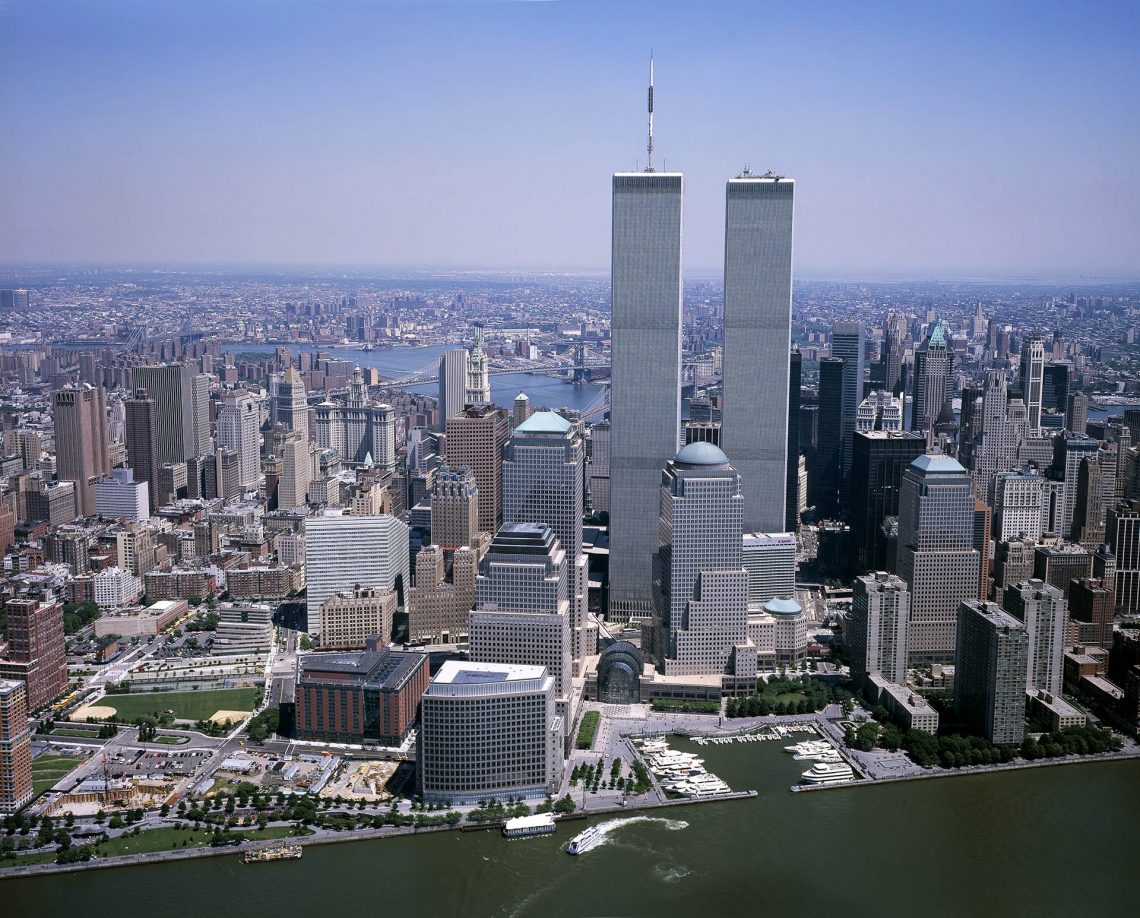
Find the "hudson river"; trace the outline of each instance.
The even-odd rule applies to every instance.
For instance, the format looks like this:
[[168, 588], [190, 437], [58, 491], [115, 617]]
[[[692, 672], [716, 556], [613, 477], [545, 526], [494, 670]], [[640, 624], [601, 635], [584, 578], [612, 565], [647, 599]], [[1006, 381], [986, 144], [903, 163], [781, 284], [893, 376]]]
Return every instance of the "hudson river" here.
[[531, 916], [626, 915], [687, 918], [722, 915], [841, 918], [900, 916], [1135, 916], [1135, 862], [1140, 839], [1140, 763], [1114, 762], [1040, 768], [1004, 773], [795, 794], [786, 790], [810, 763], [795, 761], [776, 743], [700, 747], [679, 743], [705, 757], [706, 766], [738, 789], [757, 788], [758, 798], [647, 811], [608, 832], [605, 843], [576, 858], [563, 853], [567, 842], [586, 822], [564, 824], [553, 837], [507, 841], [494, 832], [452, 833], [308, 847], [300, 861], [243, 866], [236, 855], [0, 882], [3, 917], [97, 914], [118, 918], [325, 915], [396, 916]]

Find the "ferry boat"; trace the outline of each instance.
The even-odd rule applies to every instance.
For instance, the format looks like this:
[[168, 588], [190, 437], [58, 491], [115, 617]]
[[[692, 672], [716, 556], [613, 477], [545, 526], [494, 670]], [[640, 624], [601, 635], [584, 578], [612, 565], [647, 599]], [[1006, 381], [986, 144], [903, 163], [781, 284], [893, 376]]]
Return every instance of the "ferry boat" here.
[[509, 819], [505, 821], [502, 830], [502, 836], [509, 838], [530, 837], [555, 833], [555, 824], [553, 814], [549, 812]]
[[818, 762], [802, 774], [801, 781], [810, 784], [832, 784], [853, 781], [855, 777], [853, 770], [849, 765], [842, 763]]
[[567, 852], [572, 855], [578, 855], [590, 850], [602, 842], [604, 838], [604, 834], [598, 826], [591, 826], [574, 838], [570, 843]]
[[293, 859], [300, 859], [304, 853], [301, 845], [281, 845], [245, 851], [243, 855], [242, 862], [246, 864]]

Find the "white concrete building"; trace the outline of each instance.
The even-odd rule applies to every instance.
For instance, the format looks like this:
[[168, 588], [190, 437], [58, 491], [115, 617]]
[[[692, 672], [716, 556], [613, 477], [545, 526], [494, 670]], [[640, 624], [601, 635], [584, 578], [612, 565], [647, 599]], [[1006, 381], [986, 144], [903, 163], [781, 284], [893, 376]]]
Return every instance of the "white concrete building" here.
[[261, 415], [258, 401], [249, 393], [243, 390], [226, 393], [217, 418], [217, 438], [219, 448], [235, 451], [238, 455], [240, 487], [244, 489], [256, 487], [259, 481], [261, 468], [260, 452], [261, 448]]
[[336, 592], [354, 589], [358, 586], [394, 590], [402, 601], [409, 583], [409, 530], [405, 523], [391, 515], [369, 516], [325, 515], [307, 519], [305, 526], [305, 565], [306, 573], [308, 630], [312, 633], [321, 633], [320, 611], [323, 604]]
[[797, 549], [795, 534], [781, 533], [744, 533], [742, 545], [742, 563], [748, 574], [748, 602], [753, 603], [764, 603], [773, 598], [794, 598]]
[[878, 673], [890, 683], [902, 683], [906, 675], [908, 624], [910, 610], [910, 594], [905, 581], [895, 575], [884, 572], [877, 572], [856, 579], [847, 639], [852, 681], [860, 688], [870, 674]]
[[136, 576], [115, 565], [113, 565], [94, 574], [92, 578], [95, 603], [103, 610], [118, 611], [137, 602], [143, 591], [142, 581]]
[[149, 517], [149, 506], [150, 498], [148, 482], [144, 480], [135, 481], [133, 470], [129, 468], [117, 468], [112, 471], [111, 477], [101, 479], [95, 483], [94, 489], [96, 514], [101, 518], [111, 520], [146, 521]]

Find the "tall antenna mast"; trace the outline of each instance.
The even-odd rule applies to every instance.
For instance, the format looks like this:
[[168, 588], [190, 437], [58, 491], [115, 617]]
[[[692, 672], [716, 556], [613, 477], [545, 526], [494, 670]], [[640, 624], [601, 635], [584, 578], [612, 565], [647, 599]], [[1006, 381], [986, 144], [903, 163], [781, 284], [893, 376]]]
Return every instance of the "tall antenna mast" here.
[[651, 50], [651, 55], [649, 64], [648, 107], [647, 161], [647, 165], [645, 171], [650, 173], [654, 171], [653, 164], [653, 55]]

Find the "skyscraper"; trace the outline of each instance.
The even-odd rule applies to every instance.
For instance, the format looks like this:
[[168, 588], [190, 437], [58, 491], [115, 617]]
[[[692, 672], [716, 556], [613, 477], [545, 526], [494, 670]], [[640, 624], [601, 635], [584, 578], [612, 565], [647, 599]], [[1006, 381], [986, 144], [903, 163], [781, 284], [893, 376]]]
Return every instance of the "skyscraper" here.
[[256, 400], [246, 391], [227, 392], [217, 418], [218, 447], [237, 452], [239, 464], [239, 481], [242, 488], [256, 487], [260, 477], [260, 449], [261, 445], [260, 426], [260, 413]]
[[479, 544], [478, 513], [479, 502], [477, 482], [471, 468], [443, 465], [436, 471], [431, 498], [431, 536], [433, 544], [449, 553], [462, 546], [477, 548]]
[[789, 388], [787, 435], [785, 499], [785, 529], [790, 532], [798, 529], [800, 520], [799, 511], [798, 486], [800, 450], [799, 423], [800, 419], [802, 366], [802, 358], [797, 346], [793, 345], [790, 357]]
[[909, 662], [950, 662], [954, 659], [958, 604], [978, 594], [980, 556], [973, 544], [975, 498], [970, 476], [954, 459], [940, 454], [928, 454], [916, 458], [903, 475], [899, 498], [898, 573], [909, 585], [911, 596], [908, 655]]
[[957, 616], [955, 695], [955, 710], [959, 718], [985, 736], [990, 742], [1000, 745], [1019, 745], [1024, 737], [1029, 644], [1026, 626], [994, 603], [968, 599], [960, 604]]
[[853, 442], [850, 523], [856, 566], [863, 571], [893, 570], [897, 559], [887, 556], [886, 547], [881, 538], [881, 527], [885, 518], [898, 516], [900, 491], [903, 475], [912, 462], [924, 453], [925, 439], [915, 432], [898, 430], [855, 431]]
[[797, 544], [795, 535], [791, 533], [744, 533], [742, 545], [742, 563], [748, 574], [748, 603], [762, 604], [773, 598], [794, 598], [797, 560]]
[[880, 571], [856, 579], [849, 628], [849, 643], [851, 676], [856, 687], [861, 687], [867, 676], [876, 672], [889, 682], [902, 683], [906, 675], [909, 610], [910, 595], [905, 582], [895, 575]]
[[683, 447], [667, 465], [660, 479], [660, 547], [654, 567], [654, 597], [653, 645], [659, 668], [666, 675], [709, 675], [731, 673], [735, 647], [747, 643], [747, 607], [748, 573], [743, 566], [743, 500], [740, 477], [719, 447], [699, 441]]
[[1025, 340], [1022, 348], [1020, 364], [1020, 377], [1022, 396], [1028, 411], [1029, 429], [1035, 433], [1041, 428], [1041, 415], [1043, 400], [1043, 389], [1045, 361], [1044, 343], [1040, 337], [1032, 337]]
[[845, 484], [850, 480], [852, 455], [852, 437], [856, 427], [857, 409], [863, 400], [864, 382], [864, 327], [860, 321], [841, 321], [834, 323], [832, 331], [831, 356], [844, 359], [843, 376], [843, 403], [840, 432], [841, 444], [841, 481]]
[[[306, 505], [308, 499], [308, 490], [312, 480], [312, 454], [310, 444], [299, 431], [291, 431], [285, 439], [282, 454], [282, 472], [278, 487], [278, 509], [287, 510]], [[223, 488], [218, 487], [219, 494]]]
[[929, 439], [935, 421], [947, 397], [952, 394], [951, 377], [953, 365], [953, 354], [949, 340], [949, 330], [945, 322], [936, 319], [928, 335], [915, 351], [915, 361], [912, 410], [910, 429], [921, 433]]
[[885, 323], [882, 350], [882, 359], [885, 365], [884, 370], [884, 387], [887, 392], [896, 393], [900, 386], [904, 353], [904, 341], [906, 333], [906, 317], [896, 312], [890, 312], [887, 317]]
[[1107, 514], [1106, 541], [1116, 560], [1114, 587], [1116, 603], [1128, 613], [1133, 614], [1140, 611], [1140, 499], [1122, 502], [1109, 509]]
[[303, 380], [295, 367], [290, 366], [276, 382], [276, 390], [272, 394], [274, 402], [274, 416], [277, 422], [283, 424], [287, 430], [299, 432], [304, 440], [309, 440], [308, 407], [307, 394]]
[[195, 374], [190, 367], [180, 364], [163, 364], [155, 366], [138, 366], [133, 369], [133, 385], [136, 390], [145, 389], [149, 398], [154, 399], [157, 434], [157, 464], [182, 463], [189, 459], [213, 453], [209, 435], [209, 378], [202, 374]]
[[653, 557], [657, 549], [660, 471], [676, 452], [680, 428], [682, 178], [680, 173], [639, 173], [618, 173], [613, 176], [611, 407], [610, 506], [610, 616], [617, 620], [648, 616], [652, 608]]
[[94, 486], [97, 479], [111, 472], [106, 419], [106, 391], [85, 384], [80, 388], [70, 388], [57, 391], [53, 394], [53, 418], [55, 433], [57, 476], [60, 481], [74, 482], [77, 513], [82, 517], [96, 514]]
[[745, 530], [778, 531], [785, 526], [788, 449], [788, 396], [791, 305], [794, 180], [774, 175], [754, 176], [747, 172], [727, 182], [724, 279], [724, 323], [722, 444], [730, 453], [742, 479]]
[[811, 502], [815, 505], [817, 517], [822, 519], [835, 518], [839, 513], [839, 495], [842, 478], [842, 427], [845, 404], [844, 373], [845, 362], [841, 358], [829, 357], [819, 360], [819, 380], [818, 443], [814, 455], [814, 467], [809, 478], [809, 486], [813, 493]]
[[394, 516], [329, 515], [309, 518], [305, 521], [305, 547], [308, 632], [320, 634], [320, 607], [335, 593], [361, 587], [371, 587], [395, 591], [402, 606], [409, 581], [409, 532], [406, 524]]
[[126, 444], [128, 463], [134, 472], [134, 480], [147, 482], [151, 510], [159, 507], [158, 474], [158, 442], [156, 405], [145, 389], [137, 389], [133, 398], [125, 401], [125, 422]]
[[1066, 429], [1075, 433], [1082, 434], [1087, 433], [1088, 409], [1088, 398], [1084, 393], [1076, 392], [1069, 395], [1067, 404], [1066, 421]]
[[595, 513], [610, 512], [610, 460], [611, 426], [608, 421], [602, 421], [590, 427], [589, 445], [590, 449], [589, 480], [588, 490], [591, 510]]
[[495, 533], [502, 518], [502, 448], [509, 434], [509, 426], [504, 416], [491, 404], [469, 406], [457, 414], [447, 419], [446, 434], [446, 460], [452, 467], [469, 467], [474, 474], [479, 496], [478, 516], [480, 532]]
[[583, 550], [582, 521], [584, 510], [585, 447], [580, 432], [576, 427], [556, 413], [541, 410], [516, 427], [503, 452], [503, 523], [545, 523], [551, 527], [566, 555], [573, 658], [579, 662], [596, 651], [596, 642], [588, 628], [588, 561]]
[[446, 420], [464, 410], [468, 370], [468, 354], [465, 348], [448, 349], [440, 356], [438, 372], [439, 382], [439, 429], [446, 430]]
[[354, 464], [369, 464], [385, 471], [392, 471], [396, 465], [395, 432], [395, 410], [389, 405], [372, 401], [360, 367], [356, 367], [350, 381], [347, 400], [343, 402], [324, 401], [314, 408], [315, 440], [322, 449], [334, 449], [346, 462]]

